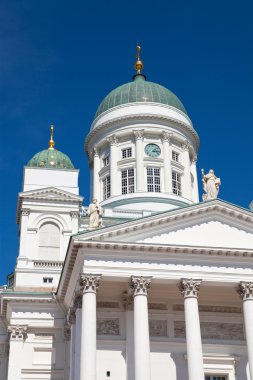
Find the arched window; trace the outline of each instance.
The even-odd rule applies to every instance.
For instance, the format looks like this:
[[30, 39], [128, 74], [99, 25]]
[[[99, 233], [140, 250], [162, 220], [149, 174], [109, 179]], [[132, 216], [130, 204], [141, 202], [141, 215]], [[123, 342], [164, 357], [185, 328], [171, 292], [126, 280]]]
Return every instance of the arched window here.
[[46, 223], [45, 223], [40, 227], [39, 232], [39, 258], [45, 260], [59, 260], [60, 254], [60, 231], [59, 227], [55, 224], [50, 222]]

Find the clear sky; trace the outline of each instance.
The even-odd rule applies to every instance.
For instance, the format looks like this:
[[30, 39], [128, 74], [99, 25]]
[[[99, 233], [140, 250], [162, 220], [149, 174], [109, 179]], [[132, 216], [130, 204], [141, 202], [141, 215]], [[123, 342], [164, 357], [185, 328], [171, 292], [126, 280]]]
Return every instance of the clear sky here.
[[176, 93], [183, 103], [201, 140], [198, 162], [199, 179], [201, 167], [208, 171], [211, 167], [221, 179], [220, 198], [247, 208], [253, 197], [252, 162], [253, 112], [253, 4], [251, 0], [240, 2], [232, 0], [194, 1], [146, 0], [141, 2], [128, 0], [94, 0], [90, 1], [76, 0], [0, 0], [0, 126], [1, 130], [0, 155], [1, 187], [0, 247], [1, 261], [0, 283], [6, 283], [6, 275], [13, 270], [18, 252], [18, 229], [15, 223], [15, 217], [18, 193], [22, 188], [23, 167], [35, 153], [47, 147], [50, 123], [55, 124], [56, 148], [69, 155], [76, 168], [80, 168], [79, 186], [81, 195], [85, 196], [85, 205], [89, 202], [89, 171], [83, 146], [97, 107], [105, 95], [115, 87], [131, 80], [134, 70], [136, 42], [141, 44], [144, 72], [149, 80], [159, 83]]

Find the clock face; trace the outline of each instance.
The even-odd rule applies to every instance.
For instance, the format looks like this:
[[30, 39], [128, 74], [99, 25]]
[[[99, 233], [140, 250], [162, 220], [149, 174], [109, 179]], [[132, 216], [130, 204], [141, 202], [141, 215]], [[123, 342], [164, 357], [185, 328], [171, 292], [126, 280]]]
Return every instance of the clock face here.
[[157, 144], [152, 143], [145, 145], [145, 152], [148, 156], [153, 157], [159, 157], [161, 153], [161, 149], [160, 148]]

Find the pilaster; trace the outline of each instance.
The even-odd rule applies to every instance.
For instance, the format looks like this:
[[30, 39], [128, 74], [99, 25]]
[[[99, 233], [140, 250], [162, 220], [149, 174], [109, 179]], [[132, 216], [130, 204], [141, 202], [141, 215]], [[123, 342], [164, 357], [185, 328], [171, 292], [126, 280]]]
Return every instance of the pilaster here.
[[135, 138], [135, 142], [136, 162], [136, 190], [137, 192], [141, 192], [145, 191], [144, 176], [143, 153], [144, 155], [143, 149], [143, 145], [144, 129], [140, 130], [134, 130], [133, 133]]
[[164, 189], [165, 193], [172, 193], [172, 178], [171, 161], [172, 157], [171, 140], [173, 134], [166, 131], [163, 131], [161, 136], [161, 140], [163, 144], [163, 154], [164, 174]]
[[29, 328], [25, 325], [21, 326], [22, 325], [12, 325], [8, 327], [8, 332], [10, 337], [9, 354], [8, 375], [7, 380], [21, 380], [22, 364], [22, 357], [23, 345], [25, 340], [27, 336], [27, 328]]

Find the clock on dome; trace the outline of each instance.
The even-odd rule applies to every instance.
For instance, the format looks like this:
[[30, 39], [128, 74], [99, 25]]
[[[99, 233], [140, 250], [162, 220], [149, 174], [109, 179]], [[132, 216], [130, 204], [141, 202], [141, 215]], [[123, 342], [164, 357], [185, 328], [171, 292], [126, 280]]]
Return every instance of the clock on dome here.
[[150, 157], [159, 157], [161, 153], [161, 149], [160, 148], [157, 144], [152, 143], [145, 145], [145, 153]]

